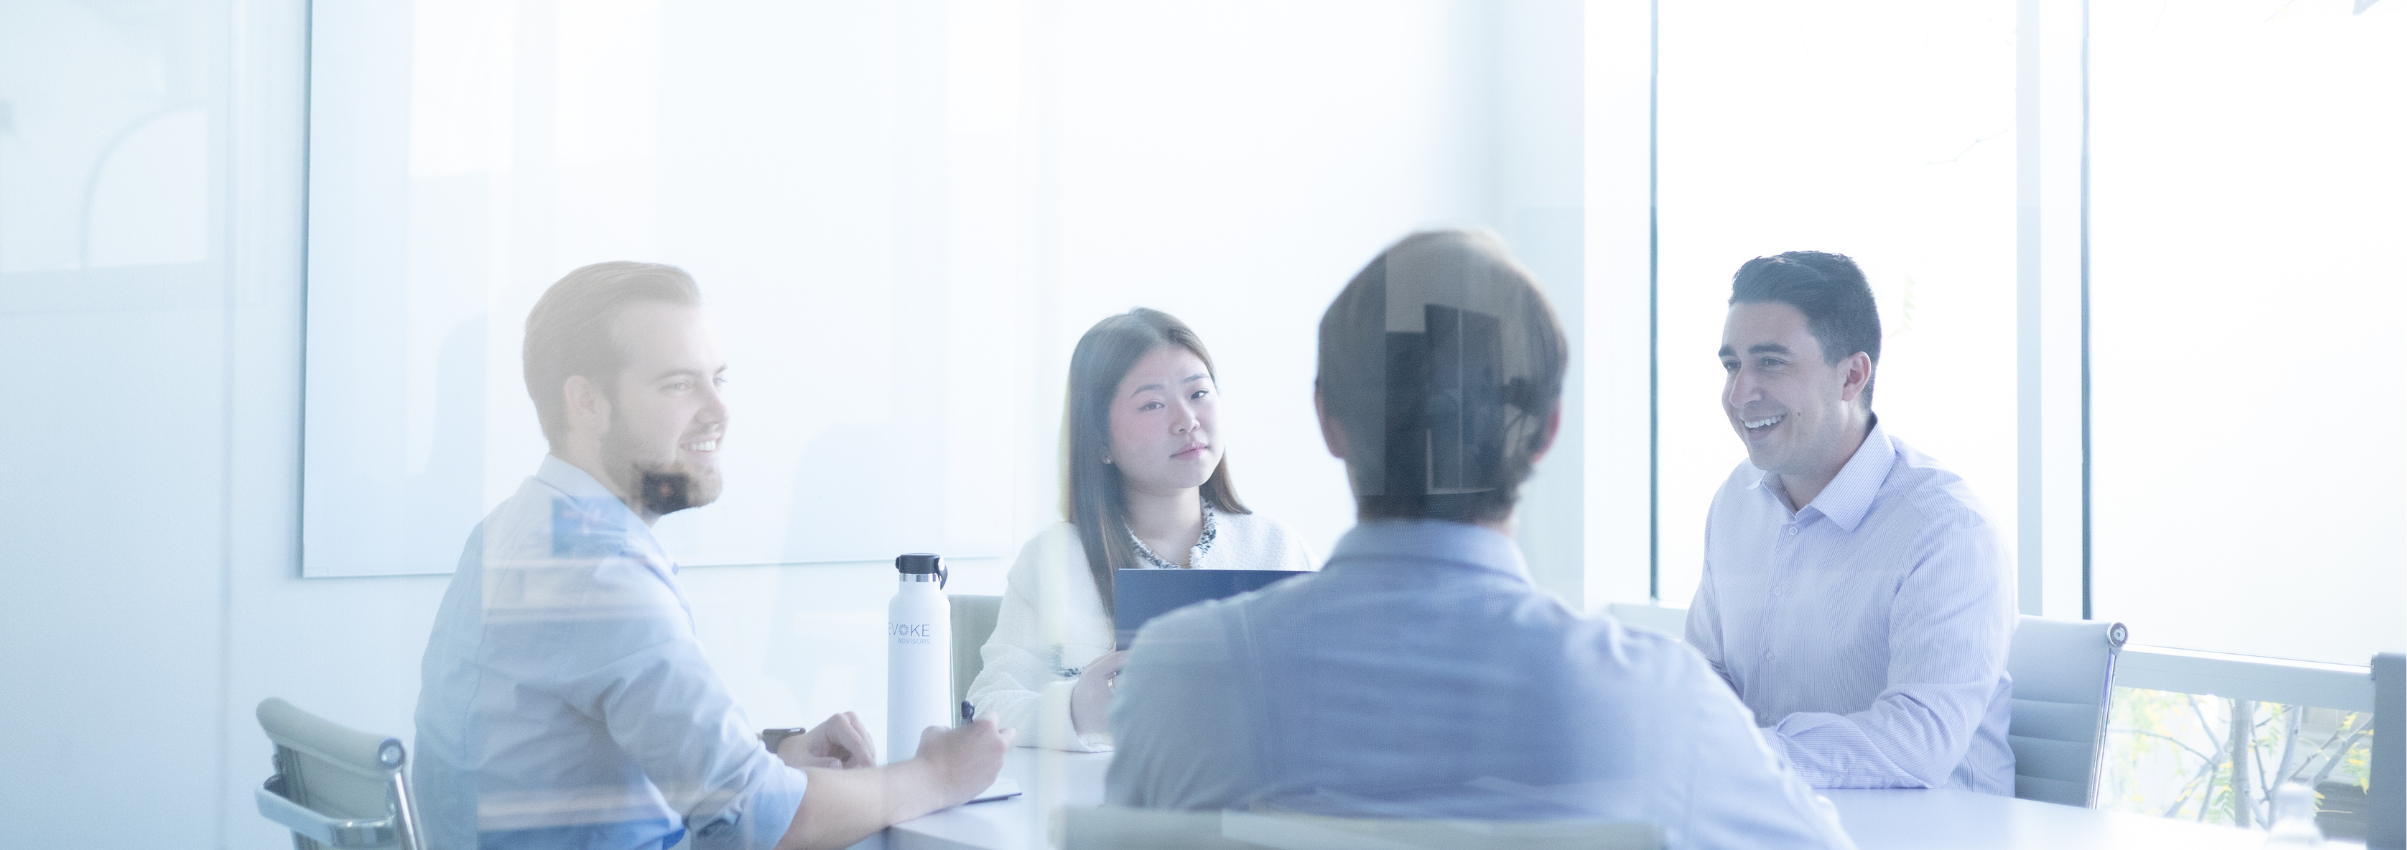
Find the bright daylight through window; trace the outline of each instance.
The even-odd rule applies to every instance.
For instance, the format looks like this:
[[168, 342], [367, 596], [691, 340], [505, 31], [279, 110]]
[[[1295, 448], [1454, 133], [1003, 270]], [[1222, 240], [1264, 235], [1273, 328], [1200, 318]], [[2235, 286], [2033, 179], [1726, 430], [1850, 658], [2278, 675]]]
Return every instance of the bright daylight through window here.
[[1874, 409], [1886, 431], [1965, 477], [2011, 542], [2016, 504], [2015, 169], [2014, 5], [1995, 1], [1975, 3], [1661, 5], [1659, 138], [1660, 232], [1658, 277], [1660, 390], [1659, 589], [1664, 604], [1686, 605], [1700, 580], [1705, 515], [1714, 491], [1746, 455], [1718, 403], [1724, 375], [1717, 357], [1732, 275], [1746, 259], [1795, 249], [1850, 254], [1864, 267], [1877, 296], [1885, 335]]
[[[2086, 53], [2044, 45], [2081, 27], [2043, 28], [2042, 48], [2017, 56], [2017, 3], [1660, 6], [1657, 102], [1658, 592], [1664, 605], [1687, 606], [1699, 583], [1706, 506], [1743, 454], [1722, 415], [1716, 358], [1732, 273], [1747, 258], [1798, 249], [1849, 253], [1868, 271], [1886, 332], [1875, 408], [1888, 432], [1961, 473], [2014, 544], [2021, 486], [2018, 393], [2060, 374], [2018, 371], [2018, 347], [2037, 339], [2049, 358], [2079, 358], [2079, 336], [2018, 334], [2018, 240], [2018, 185], [2060, 192], [2072, 184], [2017, 171], [2017, 71], [2041, 80], [2036, 62], [2085, 61], [2087, 150], [2069, 133], [2039, 138], [2045, 161], [2087, 167], [2085, 228], [2037, 231], [2051, 253], [2079, 234], [2087, 247], [2087, 443], [2045, 442], [2043, 452], [2086, 452], [2092, 476], [2079, 494], [2089, 506], [2087, 598], [2092, 616], [2128, 623], [2135, 644], [2354, 666], [2401, 646], [2407, 585], [2407, 450], [2381, 430], [2407, 417], [2389, 350], [2407, 336], [2407, 268], [2394, 255], [2407, 226], [2407, 107], [2407, 9], [2374, 0], [2224, 0], [2202, 3], [2096, 0], [2042, 9], [2087, 9]], [[2311, 786], [2330, 835], [2363, 837], [2371, 711], [2233, 697], [2204, 680], [2184, 691], [2115, 687], [2098, 805], [2112, 810], [2262, 828], [2283, 782]], [[2074, 292], [2070, 266], [2048, 265], [2044, 293]], [[2047, 616], [2080, 616], [2051, 591]], [[2049, 197], [2047, 216], [2081, 209]]]
[[2093, 588], [2097, 616], [2126, 620], [2142, 643], [2363, 665], [2374, 651], [2399, 648], [2407, 586], [2407, 446], [2387, 433], [2407, 416], [2394, 350], [2407, 335], [2407, 270], [2398, 250], [2407, 231], [2407, 108], [2407, 8], [2382, 2], [2353, 15], [2350, 0], [2164, 3], [2111, 0], [2092, 11]]

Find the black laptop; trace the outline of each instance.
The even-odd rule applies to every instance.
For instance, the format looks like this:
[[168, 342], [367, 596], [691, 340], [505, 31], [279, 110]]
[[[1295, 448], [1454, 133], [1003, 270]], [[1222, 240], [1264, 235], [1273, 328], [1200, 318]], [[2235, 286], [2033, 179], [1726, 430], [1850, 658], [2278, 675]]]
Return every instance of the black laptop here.
[[1181, 569], [1121, 569], [1115, 571], [1113, 592], [1117, 648], [1125, 650], [1130, 647], [1139, 629], [1152, 618], [1192, 604], [1232, 596], [1261, 588], [1283, 579], [1304, 574], [1300, 571]]

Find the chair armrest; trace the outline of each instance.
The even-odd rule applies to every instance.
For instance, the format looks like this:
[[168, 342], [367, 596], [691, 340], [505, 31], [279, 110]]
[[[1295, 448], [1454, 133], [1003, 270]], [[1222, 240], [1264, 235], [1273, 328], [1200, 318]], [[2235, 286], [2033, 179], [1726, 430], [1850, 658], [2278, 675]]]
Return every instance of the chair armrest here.
[[330, 848], [363, 848], [384, 846], [393, 843], [397, 836], [393, 817], [370, 820], [331, 818], [295, 803], [281, 793], [283, 776], [271, 776], [255, 793], [258, 810], [262, 816], [286, 827], [295, 833], [312, 839]]

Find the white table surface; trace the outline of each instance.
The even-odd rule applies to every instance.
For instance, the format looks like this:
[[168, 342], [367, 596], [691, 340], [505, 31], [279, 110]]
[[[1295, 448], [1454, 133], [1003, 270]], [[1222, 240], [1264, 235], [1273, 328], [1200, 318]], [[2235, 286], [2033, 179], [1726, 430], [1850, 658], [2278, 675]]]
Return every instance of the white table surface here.
[[1839, 810], [1842, 825], [1862, 850], [1913, 848], [1979, 850], [2025, 848], [2048, 850], [2089, 850], [2093, 848], [2167, 848], [2171, 850], [2254, 850], [2263, 846], [2264, 833], [2122, 812], [2111, 812], [1955, 790], [1832, 790], [1823, 792]]
[[[1843, 825], [1862, 850], [2023, 850], [2089, 850], [2093, 848], [2177, 848], [2181, 850], [2252, 850], [2262, 845], [2263, 833], [2125, 813], [2109, 812], [1951, 790], [1844, 790], [1825, 792], [1839, 812]], [[1050, 847], [1061, 807], [1101, 805], [1104, 776], [1110, 761], [1109, 753], [1068, 753], [1016, 747], [1008, 756], [1003, 775], [1019, 783], [1025, 794], [1013, 799], [958, 807], [897, 825], [883, 835], [888, 850], [1037, 850]]]
[[887, 850], [1048, 850], [1056, 845], [1051, 841], [1053, 814], [1065, 806], [1097, 806], [1104, 801], [1104, 776], [1111, 759], [1111, 753], [1077, 753], [1016, 747], [1008, 754], [1002, 776], [1018, 783], [1024, 795], [1013, 799], [959, 806], [894, 826], [886, 831]]

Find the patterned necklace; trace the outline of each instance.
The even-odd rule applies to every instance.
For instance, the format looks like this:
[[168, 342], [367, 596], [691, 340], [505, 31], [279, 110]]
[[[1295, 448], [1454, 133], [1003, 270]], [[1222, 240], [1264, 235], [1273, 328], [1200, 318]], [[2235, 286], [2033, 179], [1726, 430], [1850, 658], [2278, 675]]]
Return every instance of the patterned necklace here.
[[[1217, 534], [1216, 513], [1208, 499], [1202, 501], [1203, 530], [1190, 555], [1190, 561], [1198, 560], [1201, 555], [1209, 552]], [[1152, 569], [1182, 569], [1193, 567], [1192, 563], [1187, 567], [1169, 562], [1155, 554], [1133, 531], [1124, 525], [1124, 529], [1143, 568]]]

